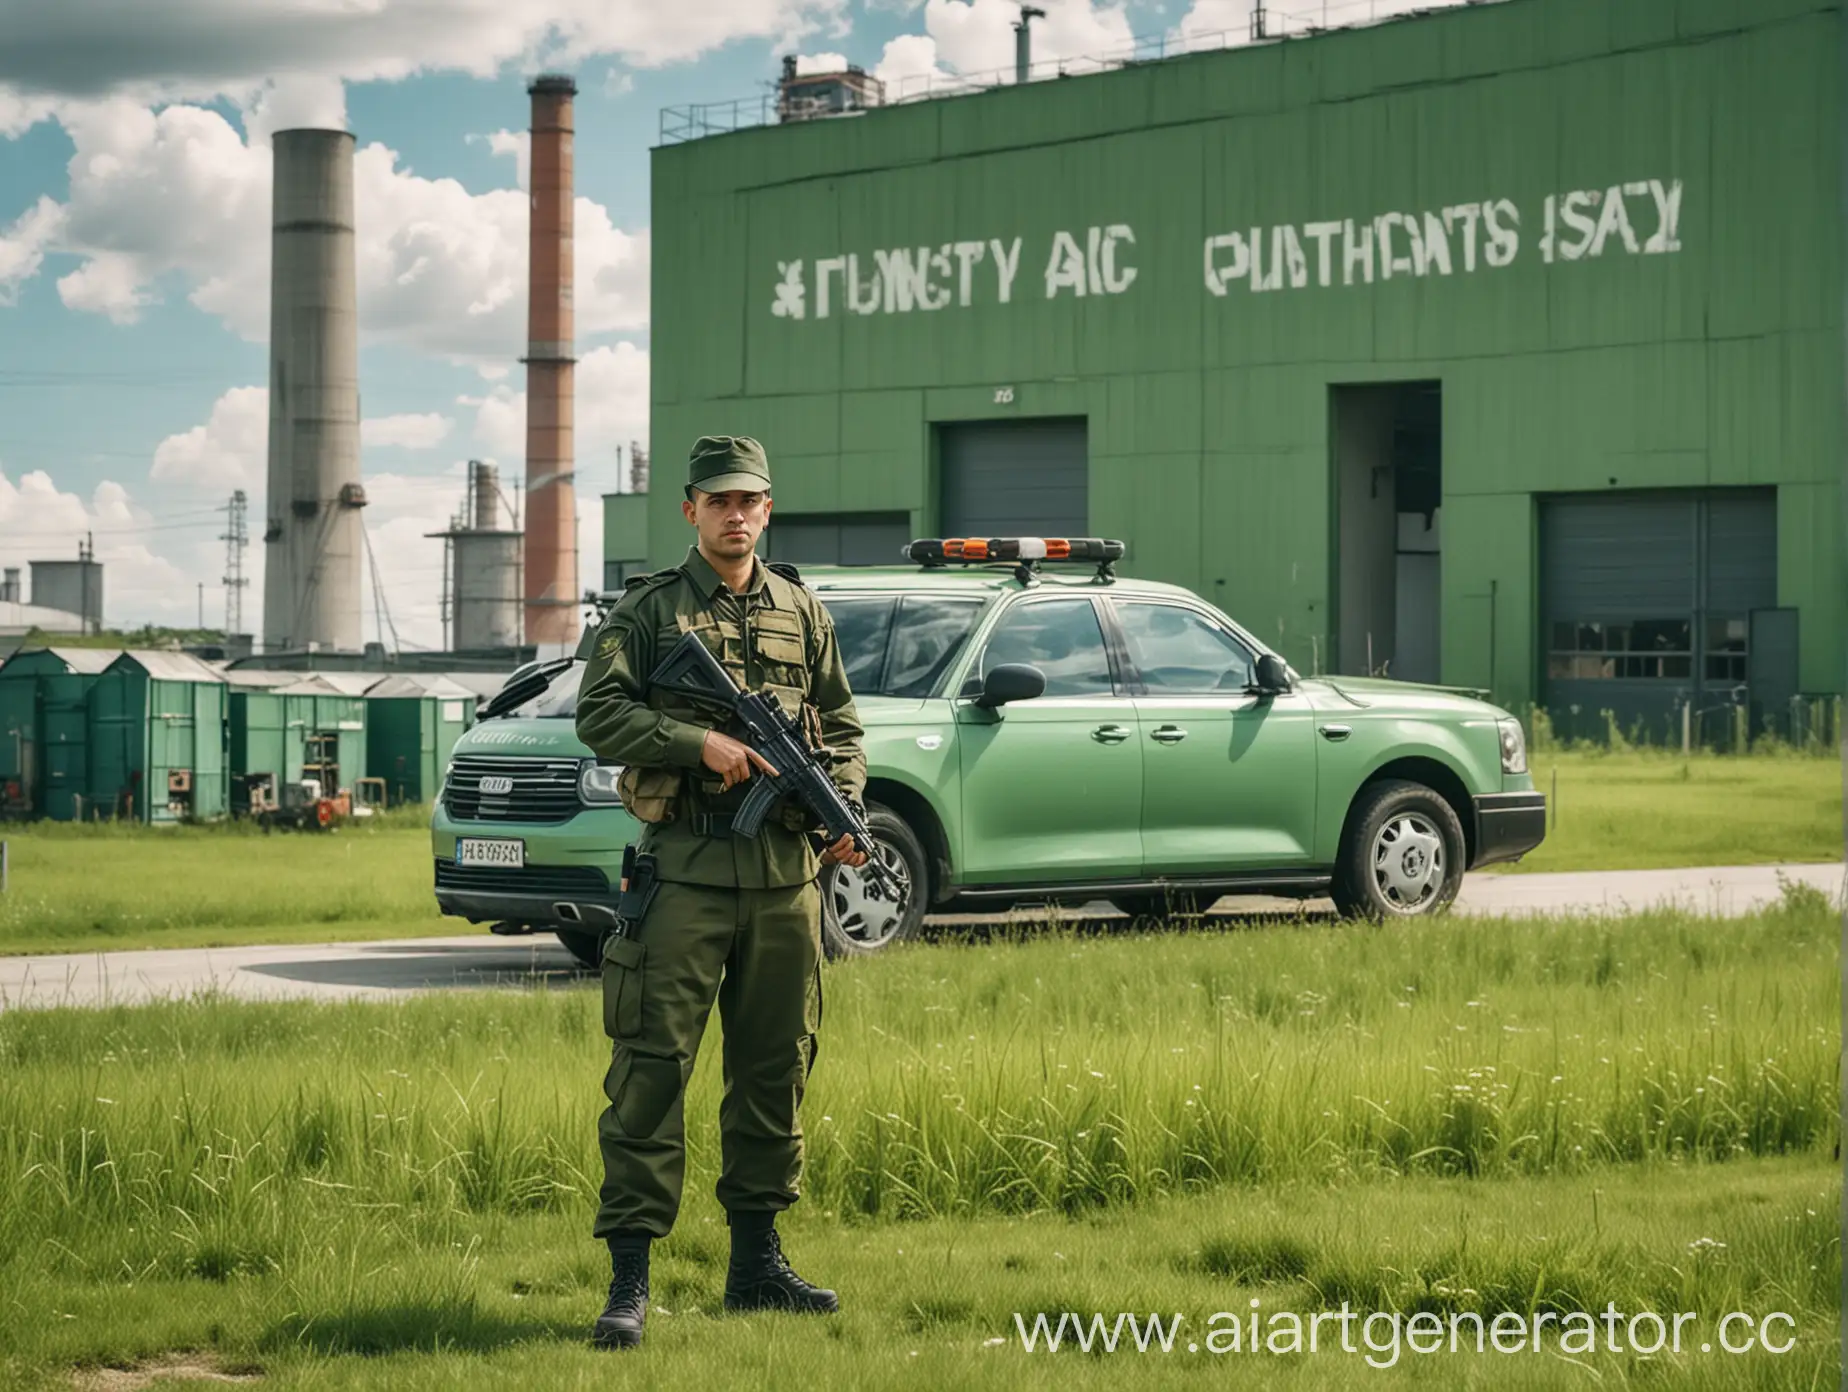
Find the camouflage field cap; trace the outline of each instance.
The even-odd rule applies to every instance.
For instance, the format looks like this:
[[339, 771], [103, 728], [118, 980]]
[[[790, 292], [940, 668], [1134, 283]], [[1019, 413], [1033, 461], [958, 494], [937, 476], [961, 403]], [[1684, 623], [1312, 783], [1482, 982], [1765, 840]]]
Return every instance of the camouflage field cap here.
[[770, 472], [766, 454], [761, 444], [750, 437], [710, 436], [700, 438], [693, 447], [689, 457], [688, 486], [710, 493], [736, 491], [770, 492], [771, 486]]

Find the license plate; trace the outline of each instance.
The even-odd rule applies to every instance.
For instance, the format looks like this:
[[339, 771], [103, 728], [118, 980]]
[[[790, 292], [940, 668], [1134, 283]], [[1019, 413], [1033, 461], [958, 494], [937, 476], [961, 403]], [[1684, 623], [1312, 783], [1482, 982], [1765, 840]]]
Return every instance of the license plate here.
[[456, 844], [456, 864], [460, 866], [482, 866], [524, 868], [524, 841], [513, 839], [460, 838]]

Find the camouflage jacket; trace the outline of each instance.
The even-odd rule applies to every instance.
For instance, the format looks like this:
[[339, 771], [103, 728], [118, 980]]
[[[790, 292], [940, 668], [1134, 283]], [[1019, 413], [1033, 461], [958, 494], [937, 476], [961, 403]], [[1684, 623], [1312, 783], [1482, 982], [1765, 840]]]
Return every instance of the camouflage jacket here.
[[[645, 823], [638, 849], [654, 853], [662, 880], [748, 888], [786, 887], [811, 881], [820, 869], [813, 838], [773, 812], [756, 839], [702, 832], [703, 817], [732, 815], [749, 792], [748, 780], [728, 791], [702, 762], [702, 748], [713, 714], [677, 697], [648, 690], [648, 676], [686, 632], [695, 632], [744, 690], [769, 690], [792, 717], [799, 719], [804, 702], [815, 707], [835, 784], [858, 806], [867, 780], [860, 726], [831, 619], [820, 601], [803, 586], [755, 560], [746, 592], [734, 595], [695, 547], [678, 567], [632, 579], [599, 628], [579, 692], [576, 733], [598, 756], [635, 768], [681, 772], [670, 821]], [[729, 723], [719, 729], [741, 740], [743, 729]]]

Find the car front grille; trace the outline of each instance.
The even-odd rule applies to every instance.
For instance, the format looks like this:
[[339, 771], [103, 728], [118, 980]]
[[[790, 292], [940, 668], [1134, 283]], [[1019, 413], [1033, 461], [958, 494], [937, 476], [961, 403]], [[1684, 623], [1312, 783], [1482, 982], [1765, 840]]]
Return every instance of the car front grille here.
[[[443, 797], [445, 811], [454, 819], [500, 822], [556, 823], [568, 820], [582, 809], [578, 791], [579, 763], [574, 759], [548, 759], [469, 755], [457, 755], [453, 762]], [[481, 788], [483, 778], [505, 778], [511, 782], [511, 790], [503, 793], [484, 793]]]
[[435, 886], [437, 890], [524, 895], [563, 899], [601, 899], [609, 896], [609, 881], [604, 872], [596, 867], [536, 865], [521, 867], [461, 866], [439, 858], [435, 863]]

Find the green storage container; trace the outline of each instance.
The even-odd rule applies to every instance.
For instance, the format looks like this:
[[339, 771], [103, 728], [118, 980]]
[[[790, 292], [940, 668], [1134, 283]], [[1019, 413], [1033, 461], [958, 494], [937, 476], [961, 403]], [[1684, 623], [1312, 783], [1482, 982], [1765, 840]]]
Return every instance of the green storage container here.
[[87, 700], [91, 688], [117, 653], [108, 649], [58, 648], [18, 652], [0, 668], [0, 815], [71, 820], [80, 817], [87, 786]]
[[442, 676], [397, 675], [384, 680], [367, 693], [369, 774], [384, 780], [388, 805], [434, 801], [456, 742], [472, 722], [476, 702], [474, 693]]
[[324, 795], [330, 796], [342, 789], [350, 791], [367, 771], [366, 738], [367, 704], [364, 691], [381, 680], [377, 673], [315, 672], [275, 691], [282, 698], [285, 735], [300, 762], [296, 777], [319, 780]]
[[300, 739], [289, 737], [285, 714], [286, 699], [276, 689], [301, 681], [299, 672], [278, 672], [255, 669], [237, 669], [224, 672], [228, 687], [227, 721], [231, 811], [241, 813], [248, 809], [248, 789], [251, 778], [268, 775], [272, 797], [283, 783], [300, 779], [303, 753]]
[[106, 815], [151, 823], [216, 819], [229, 811], [226, 759], [226, 682], [220, 673], [191, 656], [176, 653], [131, 651], [120, 654], [97, 679], [89, 695], [88, 744], [90, 799]]

